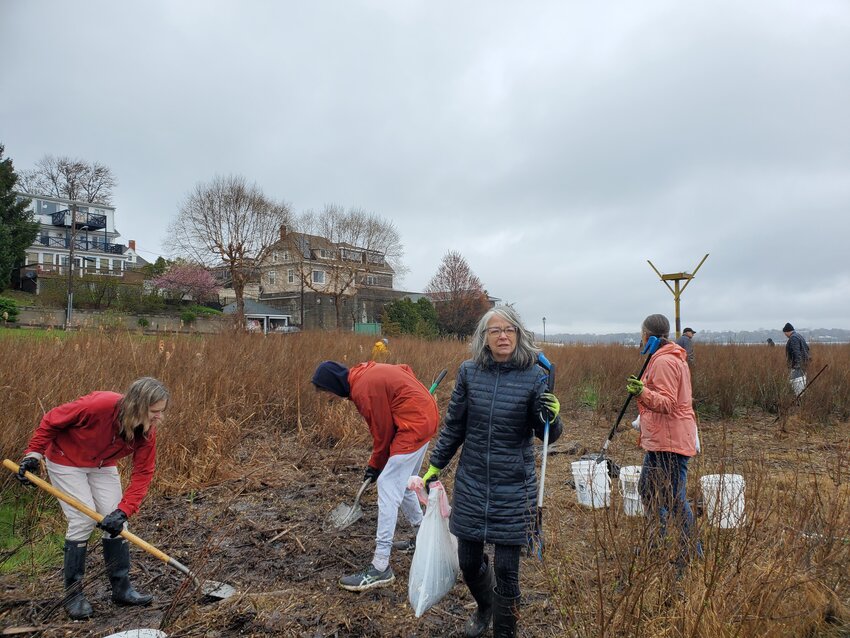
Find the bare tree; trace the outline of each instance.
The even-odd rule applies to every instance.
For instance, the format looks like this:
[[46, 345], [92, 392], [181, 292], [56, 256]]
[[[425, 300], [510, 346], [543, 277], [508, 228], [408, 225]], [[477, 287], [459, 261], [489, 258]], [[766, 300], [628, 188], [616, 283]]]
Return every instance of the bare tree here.
[[426, 287], [425, 291], [434, 303], [437, 312], [439, 325], [442, 332], [463, 337], [470, 335], [474, 330], [476, 323], [489, 307], [487, 295], [478, 277], [474, 274], [461, 254], [450, 250], [443, 258], [438, 270]]
[[91, 203], [111, 204], [114, 188], [118, 183], [110, 168], [97, 162], [89, 163], [83, 160], [65, 156], [61, 157], [46, 155], [37, 162], [34, 169], [22, 172], [20, 183], [24, 191], [29, 194], [50, 196]]
[[[403, 248], [399, 234], [393, 223], [371, 212], [358, 208], [345, 209], [340, 205], [326, 204], [320, 214], [309, 211], [300, 218], [297, 227], [305, 235], [311, 236], [319, 245], [310, 247], [321, 252], [321, 258], [299, 272], [303, 286], [316, 292], [328, 295], [334, 300], [337, 328], [341, 325], [341, 303], [344, 297], [353, 295], [361, 288], [386, 277], [401, 276], [406, 270], [402, 262]], [[314, 265], [324, 273], [324, 281], [314, 281], [312, 272]]]
[[177, 253], [188, 255], [196, 262], [213, 267], [224, 265], [230, 277], [237, 304], [237, 313], [240, 323], [244, 313], [244, 288], [248, 279], [268, 254], [271, 248], [280, 238], [280, 229], [290, 221], [291, 211], [286, 203], [273, 201], [267, 198], [256, 184], [248, 184], [244, 177], [231, 175], [226, 177], [216, 176], [210, 183], [199, 183], [187, 196], [170, 228], [169, 247]]

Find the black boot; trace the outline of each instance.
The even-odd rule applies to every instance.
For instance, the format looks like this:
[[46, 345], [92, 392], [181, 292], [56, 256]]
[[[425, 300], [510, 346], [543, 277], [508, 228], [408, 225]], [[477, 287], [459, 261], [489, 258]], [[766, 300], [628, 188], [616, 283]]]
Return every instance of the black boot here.
[[147, 605], [153, 600], [153, 596], [140, 594], [132, 586], [129, 579], [129, 572], [130, 560], [128, 543], [121, 537], [115, 538], [103, 538], [103, 553], [112, 589], [112, 598], [113, 602], [124, 605]]
[[76, 620], [86, 619], [92, 616], [93, 610], [82, 590], [82, 583], [85, 570], [85, 563], [87, 551], [87, 541], [71, 541], [66, 539], [64, 549], [64, 580], [65, 596], [63, 603], [66, 610], [71, 619]]
[[494, 605], [493, 638], [515, 638], [516, 634], [517, 622], [519, 614], [519, 596], [508, 598], [501, 596], [497, 593], [494, 593]]
[[478, 606], [476, 610], [470, 617], [464, 627], [464, 637], [469, 638], [478, 638], [486, 632], [492, 620], [493, 614], [493, 595], [495, 584], [495, 578], [493, 570], [489, 563], [489, 558], [486, 554], [483, 556], [486, 567], [485, 571], [467, 583], [469, 589]]

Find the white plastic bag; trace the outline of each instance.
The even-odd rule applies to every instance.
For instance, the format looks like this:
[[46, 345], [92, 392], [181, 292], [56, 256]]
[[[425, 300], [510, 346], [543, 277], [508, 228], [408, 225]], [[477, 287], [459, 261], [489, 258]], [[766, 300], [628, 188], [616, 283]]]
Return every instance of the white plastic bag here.
[[[448, 518], [451, 510], [443, 486], [438, 480], [430, 484], [424, 518], [417, 533], [416, 546], [409, 574], [409, 602], [417, 618], [432, 606], [441, 600], [455, 585], [459, 572], [456, 537], [450, 532]], [[420, 501], [424, 501], [424, 488], [419, 477], [412, 477], [408, 487], [415, 490], [419, 496]]]

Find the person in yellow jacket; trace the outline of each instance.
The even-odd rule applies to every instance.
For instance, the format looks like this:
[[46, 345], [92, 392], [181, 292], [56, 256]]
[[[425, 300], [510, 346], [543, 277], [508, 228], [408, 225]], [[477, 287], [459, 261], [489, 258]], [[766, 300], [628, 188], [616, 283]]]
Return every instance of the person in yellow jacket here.
[[372, 350], [371, 356], [371, 360], [381, 363], [386, 361], [389, 355], [388, 344], [388, 339], [384, 338], [375, 343]]

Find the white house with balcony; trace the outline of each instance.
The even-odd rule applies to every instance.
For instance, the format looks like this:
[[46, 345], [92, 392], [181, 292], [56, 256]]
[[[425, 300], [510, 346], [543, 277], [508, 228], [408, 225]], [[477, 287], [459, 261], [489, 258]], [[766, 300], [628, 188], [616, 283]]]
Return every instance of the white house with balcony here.
[[47, 196], [18, 193], [18, 199], [30, 199], [29, 207], [40, 228], [36, 240], [26, 251], [25, 265], [21, 270], [21, 287], [37, 293], [39, 276], [67, 275], [71, 256], [71, 241], [74, 245], [73, 266], [76, 275], [91, 274], [122, 277], [147, 263], [136, 252], [135, 241], [131, 240], [125, 245], [117, 241], [120, 236], [115, 224], [115, 208], [104, 204], [91, 203]]

